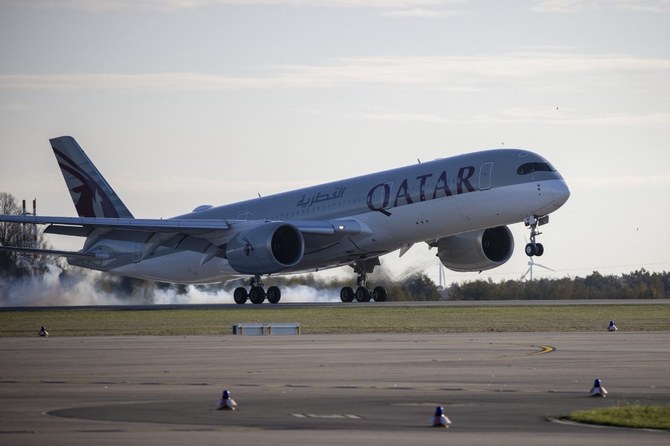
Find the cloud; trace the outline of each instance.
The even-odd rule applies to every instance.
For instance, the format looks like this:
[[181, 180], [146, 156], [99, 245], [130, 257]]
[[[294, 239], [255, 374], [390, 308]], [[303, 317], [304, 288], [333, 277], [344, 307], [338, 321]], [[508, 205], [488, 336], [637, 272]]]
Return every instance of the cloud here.
[[189, 90], [205, 89], [210, 90], [249, 88], [264, 88], [282, 86], [282, 79], [240, 78], [201, 73], [180, 72], [182, 73], [130, 74], [57, 74], [35, 75], [0, 75], [0, 89], [18, 89], [22, 90], [55, 89], [59, 90], [68, 89], [76, 90], [107, 89], [115, 89], [124, 90], [133, 89], [156, 90], [170, 90], [174, 89]]
[[601, 115], [581, 114], [571, 110], [557, 110], [552, 106], [542, 108], [521, 107], [504, 109], [500, 113], [480, 114], [468, 114], [461, 112], [451, 115], [441, 115], [425, 113], [391, 112], [386, 111], [362, 113], [358, 116], [368, 120], [398, 122], [407, 122], [431, 124], [450, 124], [454, 125], [467, 124], [489, 125], [496, 124], [505, 124], [503, 125], [538, 123], [554, 125], [573, 125], [631, 127], [653, 126], [664, 127], [670, 126], [670, 113], [624, 114]]
[[439, 18], [463, 15], [467, 13], [461, 10], [436, 9], [416, 8], [411, 9], [397, 9], [386, 11], [382, 15], [386, 17], [397, 18]]
[[69, 9], [96, 12], [103, 12], [123, 10], [153, 11], [170, 12], [202, 8], [213, 6], [273, 6], [323, 8], [373, 9], [405, 11], [434, 10], [457, 3], [462, 3], [466, 0], [107, 0], [103, 1], [95, 0], [32, 0], [28, 2], [17, 0], [9, 0], [9, 3], [23, 7], [58, 9]]
[[0, 110], [4, 111], [13, 112], [23, 112], [32, 110], [32, 108], [26, 105], [17, 103], [8, 103], [6, 104], [1, 104], [0, 106]]
[[587, 3], [587, 1], [571, 0], [543, 0], [545, 1], [536, 2], [531, 8], [532, 11], [542, 13], [576, 13], [583, 9]]
[[666, 0], [544, 0], [534, 3], [530, 10], [541, 13], [569, 13], [573, 14], [588, 10], [620, 10], [630, 12], [653, 13], [670, 13], [670, 3]]
[[405, 113], [383, 112], [377, 113], [365, 113], [360, 115], [362, 118], [367, 119], [381, 121], [406, 122], [417, 122], [439, 124], [454, 122], [450, 119], [433, 114], [421, 113]]
[[627, 190], [645, 190], [651, 188], [657, 189], [670, 188], [670, 175], [645, 175], [636, 176], [631, 175], [623, 176], [597, 176], [575, 177], [570, 177], [569, 183], [573, 191], [596, 190], [616, 191]]
[[601, 126], [662, 126], [660, 127], [670, 126], [670, 113], [613, 114], [580, 114], [573, 110], [555, 109], [552, 107], [540, 108], [519, 107], [515, 108], [509, 108], [502, 111], [501, 116], [501, 121], [518, 123], [531, 122], [545, 122], [553, 124]]
[[609, 127], [628, 126], [657, 126], [666, 127], [670, 126], [670, 113], [648, 113], [635, 115], [631, 114], [627, 115], [621, 114], [596, 116], [594, 115], [582, 116], [578, 118], [569, 118], [560, 120], [559, 123], [570, 124], [596, 125]]
[[341, 58], [323, 64], [266, 66], [262, 75], [248, 76], [228, 76], [221, 74], [186, 72], [131, 74], [110, 73], [68, 74], [24, 74], [0, 75], [0, 89], [27, 90], [43, 89], [126, 90], [139, 89], [152, 91], [175, 90], [225, 90], [281, 88], [325, 88], [356, 84], [383, 85], [402, 85], [436, 89], [449, 89], [459, 91], [470, 91], [493, 84], [500, 85], [507, 81], [524, 81], [535, 78], [537, 85], [555, 89], [563, 76], [580, 74], [582, 82], [592, 82], [594, 88], [609, 83], [609, 88], [629, 75], [643, 75], [648, 81], [659, 75], [665, 79], [670, 71], [670, 59], [648, 58], [614, 54], [579, 54], [547, 52], [543, 53], [514, 53], [496, 56], [377, 57]]
[[[463, 14], [460, 10], [452, 8], [469, 2], [465, 0], [107, 0], [103, 1], [97, 0], [5, 0], [3, 3], [28, 8], [69, 9], [100, 13], [123, 10], [173, 12], [217, 6], [275, 6], [309, 8], [367, 9], [382, 10], [385, 17], [396, 17], [431, 18]], [[540, 13], [568, 13], [573, 14], [588, 10], [616, 10], [645, 13], [670, 13], [670, 3], [666, 0], [541, 0], [532, 3], [531, 10]]]

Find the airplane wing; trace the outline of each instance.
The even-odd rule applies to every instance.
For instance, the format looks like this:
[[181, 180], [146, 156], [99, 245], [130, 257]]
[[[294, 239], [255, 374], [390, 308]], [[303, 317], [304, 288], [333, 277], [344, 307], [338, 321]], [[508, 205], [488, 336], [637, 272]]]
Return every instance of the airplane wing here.
[[31, 254], [50, 255], [86, 259], [107, 259], [113, 256], [109, 254], [99, 253], [88, 253], [77, 251], [69, 251], [45, 249], [14, 247], [7, 247], [0, 244], [0, 251], [22, 252], [23, 253]]
[[[76, 235], [70, 233], [62, 227], [97, 229], [120, 230], [143, 232], [179, 232], [194, 234], [211, 231], [228, 230], [232, 228], [251, 227], [270, 222], [270, 220], [231, 220], [209, 219], [146, 219], [124, 218], [70, 217], [0, 215], [0, 222], [49, 225], [54, 228], [46, 232], [60, 234], [63, 228], [63, 235]], [[309, 234], [331, 235], [344, 230], [348, 236], [361, 232], [361, 225], [353, 219], [339, 219], [331, 221], [296, 221], [286, 222], [297, 227], [301, 232]], [[82, 232], [76, 234], [82, 236], [87, 235]]]
[[[203, 262], [220, 255], [219, 248], [227, 243], [235, 236], [249, 229], [272, 222], [268, 220], [231, 220], [209, 219], [145, 219], [123, 218], [32, 216], [0, 215], [0, 222], [47, 225], [44, 233], [84, 237], [89, 237], [94, 241], [101, 237], [107, 239], [146, 244], [145, 257], [163, 245], [177, 251], [193, 251], [207, 254]], [[309, 236], [328, 236], [339, 238], [357, 234], [365, 230], [358, 221], [350, 218], [330, 221], [299, 221], [285, 222], [294, 226], [303, 234]], [[0, 249], [70, 257], [103, 258], [113, 256], [115, 253], [88, 253], [84, 251], [65, 251], [10, 247], [5, 246]], [[94, 244], [87, 240], [87, 246]]]
[[145, 219], [123, 218], [85, 217], [64, 217], [42, 216], [30, 216], [0, 215], [0, 222], [7, 222], [46, 225], [64, 225], [76, 227], [83, 227], [142, 231], [147, 232], [153, 232], [163, 230], [179, 230], [222, 229], [229, 229], [228, 224], [222, 220], [192, 219]]

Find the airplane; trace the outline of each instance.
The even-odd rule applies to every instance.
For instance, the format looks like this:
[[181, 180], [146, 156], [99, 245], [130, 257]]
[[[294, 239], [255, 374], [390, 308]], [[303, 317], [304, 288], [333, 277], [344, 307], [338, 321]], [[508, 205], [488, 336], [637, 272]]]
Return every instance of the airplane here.
[[249, 288], [237, 287], [232, 295], [236, 304], [269, 302], [275, 304], [281, 300], [281, 290], [275, 286], [265, 289], [262, 279], [271, 275], [300, 273], [350, 265], [357, 276], [357, 288], [343, 287], [340, 293], [341, 302], [387, 301], [387, 292], [384, 287], [368, 288], [367, 277], [380, 263], [379, 257], [398, 250], [402, 257], [415, 243], [425, 242], [436, 251], [443, 266], [457, 272], [482, 271], [500, 266], [510, 259], [514, 249], [514, 240], [508, 225], [523, 222], [530, 230], [530, 240], [524, 251], [530, 257], [543, 255], [545, 247], [536, 241], [539, 226], [548, 223], [549, 214], [560, 208], [569, 198], [570, 190], [559, 172], [544, 158], [530, 151], [518, 149], [491, 149], [426, 162], [220, 206], [200, 205], [190, 213], [167, 219], [142, 219], [134, 217], [75, 140], [68, 135], [49, 140], [79, 217], [0, 215], [0, 221], [46, 225], [44, 233], [84, 237], [83, 249], [76, 251], [0, 246], [4, 250], [65, 257], [69, 264], [135, 278], [185, 284], [215, 283], [242, 277], [250, 277]]

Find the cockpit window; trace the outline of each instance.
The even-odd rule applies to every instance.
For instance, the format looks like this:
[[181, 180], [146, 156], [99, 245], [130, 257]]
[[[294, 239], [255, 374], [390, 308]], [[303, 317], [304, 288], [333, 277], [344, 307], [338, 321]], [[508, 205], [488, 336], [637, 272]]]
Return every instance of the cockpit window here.
[[530, 162], [532, 163], [528, 163], [522, 164], [517, 170], [518, 175], [524, 175], [539, 171], [543, 171], [552, 172], [556, 170], [550, 164], [546, 163], [534, 162]]

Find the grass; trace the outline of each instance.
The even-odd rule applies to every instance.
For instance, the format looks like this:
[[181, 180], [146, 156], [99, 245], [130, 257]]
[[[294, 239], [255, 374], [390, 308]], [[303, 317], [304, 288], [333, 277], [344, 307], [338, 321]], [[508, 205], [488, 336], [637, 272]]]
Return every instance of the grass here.
[[630, 405], [625, 406], [576, 411], [572, 413], [566, 418], [572, 421], [583, 423], [634, 428], [639, 428], [662, 429], [670, 430], [670, 406], [653, 406]]
[[670, 331], [670, 305], [659, 304], [635, 305], [608, 305], [477, 307], [468, 306], [420, 307], [358, 307], [353, 304], [335, 307], [286, 307], [260, 308], [250, 305], [217, 309], [169, 309], [131, 310], [95, 309], [0, 311], [0, 337], [34, 336], [43, 324], [53, 336], [189, 335], [232, 334], [232, 324], [244, 322], [259, 322], [263, 323], [300, 322], [302, 334], [368, 333], [447, 333], [470, 332], [603, 332], [612, 319], [622, 331]]

